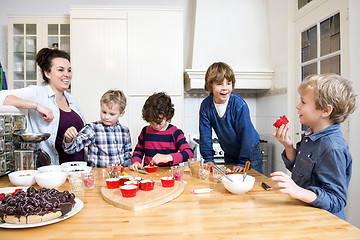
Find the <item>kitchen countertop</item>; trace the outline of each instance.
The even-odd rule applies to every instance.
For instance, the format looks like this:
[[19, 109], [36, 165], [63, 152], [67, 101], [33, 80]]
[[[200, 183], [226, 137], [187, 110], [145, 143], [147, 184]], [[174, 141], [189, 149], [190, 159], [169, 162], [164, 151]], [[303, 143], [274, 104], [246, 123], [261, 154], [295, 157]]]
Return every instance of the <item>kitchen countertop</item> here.
[[[183, 180], [187, 182], [183, 193], [172, 201], [156, 207], [139, 211], [133, 212], [117, 208], [103, 200], [101, 196], [101, 187], [105, 185], [102, 175], [102, 169], [97, 169], [97, 179], [95, 189], [86, 189], [84, 193], [75, 195], [84, 202], [84, 207], [80, 212], [68, 219], [49, 225], [34, 228], [12, 229], [0, 228], [1, 239], [88, 239], [135, 239], [139, 238], [152, 239], [360, 239], [360, 229], [338, 218], [325, 210], [317, 209], [283, 194], [279, 194], [274, 191], [265, 191], [261, 186], [262, 181], [267, 182], [267, 177], [251, 169], [248, 174], [255, 177], [256, 181], [252, 190], [244, 195], [233, 195], [226, 190], [221, 183], [214, 183], [212, 177], [208, 181], [200, 180], [196, 177], [189, 176], [189, 172], [185, 172]], [[128, 169], [124, 170], [131, 175], [159, 180], [169, 168], [162, 167], [155, 173], [146, 175], [136, 173]], [[211, 193], [195, 194], [191, 193], [192, 190], [208, 187], [214, 189]], [[6, 176], [1, 176], [0, 181], [0, 187], [13, 187]], [[59, 190], [69, 190], [69, 184], [67, 180]]]

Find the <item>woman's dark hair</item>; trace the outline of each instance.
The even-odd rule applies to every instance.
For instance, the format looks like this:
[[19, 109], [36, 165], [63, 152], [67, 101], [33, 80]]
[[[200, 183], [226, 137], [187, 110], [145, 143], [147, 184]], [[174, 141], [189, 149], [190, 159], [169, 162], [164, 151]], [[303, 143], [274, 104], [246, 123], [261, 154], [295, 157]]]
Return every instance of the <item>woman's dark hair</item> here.
[[70, 55], [64, 51], [60, 50], [55, 50], [47, 48], [43, 48], [37, 53], [36, 57], [36, 61], [38, 65], [41, 69], [41, 71], [44, 82], [48, 84], [49, 83], [49, 79], [46, 77], [45, 72], [45, 71], [50, 72], [52, 64], [52, 60], [55, 58], [62, 58], [67, 59], [70, 63]]
[[166, 121], [170, 122], [175, 113], [174, 105], [172, 104], [170, 96], [163, 92], [159, 92], [161, 93], [155, 93], [148, 98], [145, 103], [142, 110], [142, 116], [145, 121], [150, 122], [154, 122], [158, 124], [160, 124], [165, 117]]

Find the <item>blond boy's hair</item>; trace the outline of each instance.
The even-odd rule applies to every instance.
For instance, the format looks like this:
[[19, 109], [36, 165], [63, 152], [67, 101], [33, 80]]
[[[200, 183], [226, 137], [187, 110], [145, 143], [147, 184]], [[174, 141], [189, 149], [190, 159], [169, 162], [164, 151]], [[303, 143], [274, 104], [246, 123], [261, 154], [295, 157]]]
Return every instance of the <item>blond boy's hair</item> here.
[[127, 100], [125, 94], [120, 90], [115, 89], [111, 89], [104, 93], [100, 100], [100, 104], [104, 104], [108, 106], [108, 107], [112, 109], [115, 104], [118, 104], [120, 108], [120, 113], [122, 113], [125, 109], [127, 102]]
[[220, 83], [222, 83], [225, 78], [230, 82], [232, 83], [232, 90], [234, 89], [235, 83], [235, 75], [231, 67], [227, 64], [223, 62], [215, 62], [208, 68], [205, 77], [205, 90], [211, 95], [213, 94], [212, 90], [212, 86], [213, 82]]
[[354, 91], [351, 82], [340, 76], [336, 74], [319, 74], [306, 77], [300, 85], [297, 91], [301, 94], [309, 90], [313, 90], [314, 97], [316, 108], [317, 109], [323, 110], [329, 105], [333, 107], [333, 111], [330, 115], [330, 119], [337, 123], [342, 123], [356, 109], [356, 99], [357, 95]]

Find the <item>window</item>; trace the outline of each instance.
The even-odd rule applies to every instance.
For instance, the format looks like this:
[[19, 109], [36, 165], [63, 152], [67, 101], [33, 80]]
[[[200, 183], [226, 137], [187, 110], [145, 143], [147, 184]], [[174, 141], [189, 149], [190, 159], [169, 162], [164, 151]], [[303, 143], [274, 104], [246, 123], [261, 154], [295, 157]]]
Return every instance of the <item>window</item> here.
[[341, 53], [340, 44], [340, 13], [338, 13], [320, 22], [306, 30], [301, 33], [301, 80], [312, 74], [323, 73], [334, 73], [341, 74], [341, 67], [340, 57]]
[[[308, 76], [313, 74], [324, 73], [332, 73], [341, 74], [340, 59], [340, 13], [338, 13], [320, 22], [301, 33], [301, 78], [302, 80]], [[301, 125], [301, 130], [304, 131], [309, 127], [305, 125]]]
[[303, 7], [307, 4], [313, 0], [298, 0], [298, 9], [302, 8]]

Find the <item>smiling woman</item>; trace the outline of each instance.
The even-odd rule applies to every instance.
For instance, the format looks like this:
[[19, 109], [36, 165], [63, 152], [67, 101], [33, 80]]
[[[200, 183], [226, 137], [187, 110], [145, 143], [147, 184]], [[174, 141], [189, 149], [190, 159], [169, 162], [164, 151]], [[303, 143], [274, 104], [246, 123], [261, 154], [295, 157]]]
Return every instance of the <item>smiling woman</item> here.
[[[54, 50], [47, 48], [43, 48], [38, 53], [36, 57], [36, 61], [41, 70], [42, 75], [44, 82], [42, 86], [30, 86], [21, 89], [2, 91], [0, 93], [0, 105], [9, 105], [28, 110], [28, 131], [38, 133], [43, 133], [47, 132], [51, 134], [49, 139], [40, 143], [40, 147], [50, 155], [52, 164], [58, 164], [64, 162], [84, 159], [84, 151], [72, 155], [65, 153], [62, 148], [62, 144], [65, 131], [71, 126], [75, 126], [79, 131], [84, 125], [84, 121], [83, 116], [75, 99], [66, 91], [70, 85], [72, 77], [70, 60], [70, 56], [66, 52], [59, 50]], [[41, 166], [37, 163], [37, 167]]]

